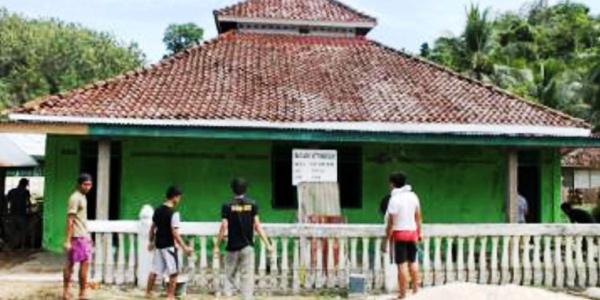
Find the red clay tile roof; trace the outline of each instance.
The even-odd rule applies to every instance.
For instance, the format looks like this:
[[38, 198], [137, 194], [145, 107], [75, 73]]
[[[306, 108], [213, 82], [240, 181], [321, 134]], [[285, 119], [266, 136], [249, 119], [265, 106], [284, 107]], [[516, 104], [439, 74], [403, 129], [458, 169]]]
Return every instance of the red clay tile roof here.
[[562, 161], [562, 167], [583, 168], [587, 168], [600, 169], [600, 148], [580, 148], [574, 150], [563, 156]]
[[283, 122], [356, 122], [515, 125], [549, 126], [587, 128], [586, 122], [512, 96], [493, 87], [468, 79], [441, 67], [386, 47], [362, 37], [343, 38], [254, 34], [231, 31], [206, 44], [185, 51], [156, 65], [67, 93], [31, 102], [13, 112], [33, 115], [168, 120], [233, 120]]
[[357, 11], [335, 0], [247, 0], [214, 12], [217, 17], [255, 18], [266, 19], [274, 19], [319, 21], [336, 22], [362, 22], [375, 23], [375, 19]]

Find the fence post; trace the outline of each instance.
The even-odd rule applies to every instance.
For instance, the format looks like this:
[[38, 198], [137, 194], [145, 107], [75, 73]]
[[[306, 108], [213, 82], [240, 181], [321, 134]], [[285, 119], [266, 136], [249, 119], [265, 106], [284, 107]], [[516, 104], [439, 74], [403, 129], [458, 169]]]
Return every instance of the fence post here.
[[152, 256], [151, 252], [148, 251], [149, 237], [149, 232], [152, 222], [153, 208], [149, 205], [144, 205], [141, 210], [139, 216], [138, 230], [137, 267], [136, 278], [137, 276], [137, 286], [141, 288], [145, 288], [147, 284], [147, 278], [151, 268]]

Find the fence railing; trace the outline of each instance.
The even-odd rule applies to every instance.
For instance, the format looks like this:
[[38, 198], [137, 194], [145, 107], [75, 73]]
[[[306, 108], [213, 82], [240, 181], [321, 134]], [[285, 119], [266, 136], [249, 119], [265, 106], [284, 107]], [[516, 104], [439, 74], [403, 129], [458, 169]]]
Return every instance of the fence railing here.
[[[600, 257], [600, 225], [540, 224], [462, 224], [458, 225], [424, 225], [423, 232], [425, 237], [420, 246], [419, 255], [423, 286], [432, 286], [455, 282], [471, 282], [485, 284], [510, 284], [552, 287], [590, 287], [599, 285]], [[269, 255], [261, 243], [257, 240], [256, 290], [265, 293], [294, 293], [324, 289], [343, 290], [347, 287], [349, 275], [355, 273], [365, 275], [369, 289], [374, 292], [392, 288], [393, 274], [389, 271], [390, 255], [380, 252], [384, 229], [382, 225], [344, 224], [327, 225], [315, 224], [263, 224], [277, 250]], [[94, 280], [110, 284], [136, 284], [143, 287], [151, 265], [152, 255], [148, 250], [148, 232], [151, 222], [152, 209], [146, 206], [142, 210], [138, 221], [90, 221], [89, 226], [95, 244], [91, 275]], [[189, 246], [194, 249], [194, 255], [189, 258], [179, 256], [184, 268], [182, 273], [188, 277], [189, 287], [220, 294], [224, 285], [223, 254], [214, 256], [212, 250], [219, 223], [183, 222], [180, 230]]]

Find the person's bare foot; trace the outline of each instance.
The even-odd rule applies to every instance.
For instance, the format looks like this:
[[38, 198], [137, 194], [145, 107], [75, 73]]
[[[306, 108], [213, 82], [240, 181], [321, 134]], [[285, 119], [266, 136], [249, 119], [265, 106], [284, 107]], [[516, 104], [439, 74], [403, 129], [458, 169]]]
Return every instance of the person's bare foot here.
[[88, 293], [84, 292], [79, 294], [79, 298], [77, 299], [82, 300], [88, 300], [91, 298], [86, 294]]
[[74, 297], [73, 296], [71, 293], [67, 292], [63, 292], [63, 294], [62, 299], [65, 300], [70, 300]]
[[154, 298], [154, 294], [152, 292], [148, 292], [145, 294], [145, 298], [148, 299], [152, 299]]

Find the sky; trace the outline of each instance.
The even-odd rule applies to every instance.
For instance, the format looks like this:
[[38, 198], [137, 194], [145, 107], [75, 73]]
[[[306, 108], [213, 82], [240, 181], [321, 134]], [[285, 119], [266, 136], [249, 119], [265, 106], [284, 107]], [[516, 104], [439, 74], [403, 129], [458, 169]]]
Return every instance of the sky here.
[[[167, 52], [161, 39], [168, 24], [193, 22], [205, 29], [205, 39], [213, 38], [217, 35], [214, 23], [213, 10], [236, 3], [240, 0], [0, 0], [0, 6], [28, 17], [54, 17], [70, 22], [75, 22], [94, 29], [110, 32], [123, 42], [137, 42], [146, 55], [149, 63], [156, 62]], [[392, 47], [417, 53], [423, 42], [431, 42], [441, 35], [459, 35], [464, 24], [466, 7], [472, 3], [477, 3], [483, 7], [490, 7], [493, 14], [510, 10], [518, 11], [530, 1], [519, 0], [347, 0], [341, 1], [378, 19], [378, 25], [368, 36]], [[600, 0], [578, 0], [590, 6], [593, 14], [600, 14]], [[549, 0], [553, 4], [559, 0]]]

